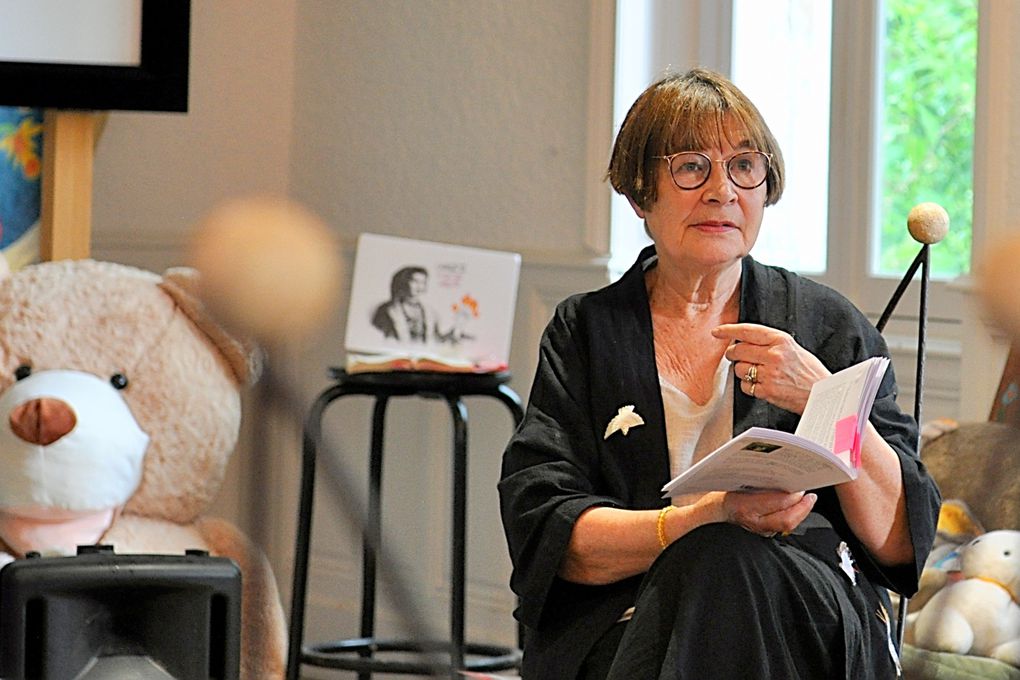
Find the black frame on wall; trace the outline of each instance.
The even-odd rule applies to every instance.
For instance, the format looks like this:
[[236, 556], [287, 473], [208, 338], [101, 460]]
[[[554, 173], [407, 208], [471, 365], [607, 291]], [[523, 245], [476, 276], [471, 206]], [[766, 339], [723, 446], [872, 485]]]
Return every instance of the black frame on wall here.
[[190, 33], [190, 0], [142, 0], [140, 65], [136, 66], [42, 63], [0, 61], [0, 105], [89, 110], [121, 110], [186, 112], [188, 108], [188, 88]]

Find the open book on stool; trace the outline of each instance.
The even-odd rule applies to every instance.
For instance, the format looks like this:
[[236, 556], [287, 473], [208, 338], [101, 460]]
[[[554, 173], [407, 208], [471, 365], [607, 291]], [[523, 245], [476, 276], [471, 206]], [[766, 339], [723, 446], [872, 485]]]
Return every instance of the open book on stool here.
[[664, 497], [718, 491], [780, 490], [790, 492], [809, 490], [855, 480], [859, 471], [861, 439], [876, 395], [890, 361], [885, 357], [873, 357], [836, 373], [816, 383], [813, 387], [795, 433], [759, 427], [750, 428], [703, 458], [663, 487]]
[[345, 342], [347, 353], [346, 371], [351, 372], [413, 371], [489, 373], [507, 370], [521, 256], [512, 253], [366, 233], [359, 236], [347, 321]]

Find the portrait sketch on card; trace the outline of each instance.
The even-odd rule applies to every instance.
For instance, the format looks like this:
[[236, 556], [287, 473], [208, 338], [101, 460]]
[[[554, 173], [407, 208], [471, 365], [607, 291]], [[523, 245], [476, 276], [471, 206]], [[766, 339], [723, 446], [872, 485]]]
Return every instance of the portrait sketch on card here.
[[502, 365], [507, 363], [520, 257], [516, 254], [363, 233], [359, 241], [347, 321], [346, 350], [360, 354], [381, 354], [414, 358], [431, 357], [475, 364]]

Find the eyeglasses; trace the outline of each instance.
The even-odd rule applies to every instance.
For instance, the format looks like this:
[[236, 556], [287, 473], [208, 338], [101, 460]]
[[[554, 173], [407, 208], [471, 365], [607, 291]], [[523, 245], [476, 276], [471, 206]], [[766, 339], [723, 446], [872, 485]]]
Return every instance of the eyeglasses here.
[[727, 175], [734, 185], [743, 189], [753, 189], [765, 182], [773, 155], [758, 151], [739, 152], [728, 159], [713, 160], [703, 153], [687, 151], [663, 156], [655, 156], [666, 161], [674, 184], [680, 189], [689, 190], [697, 189], [708, 181], [714, 163], [722, 163]]

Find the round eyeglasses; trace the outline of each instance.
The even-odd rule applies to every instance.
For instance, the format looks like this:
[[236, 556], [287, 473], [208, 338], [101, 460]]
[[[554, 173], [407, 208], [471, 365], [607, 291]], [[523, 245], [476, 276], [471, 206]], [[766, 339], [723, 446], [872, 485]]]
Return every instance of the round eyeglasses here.
[[663, 156], [655, 156], [666, 161], [674, 184], [680, 189], [689, 190], [697, 189], [708, 181], [714, 163], [722, 163], [727, 175], [734, 185], [743, 189], [754, 189], [766, 181], [772, 155], [758, 151], [749, 151], [738, 153], [727, 159], [713, 160], [703, 153], [687, 151]]

